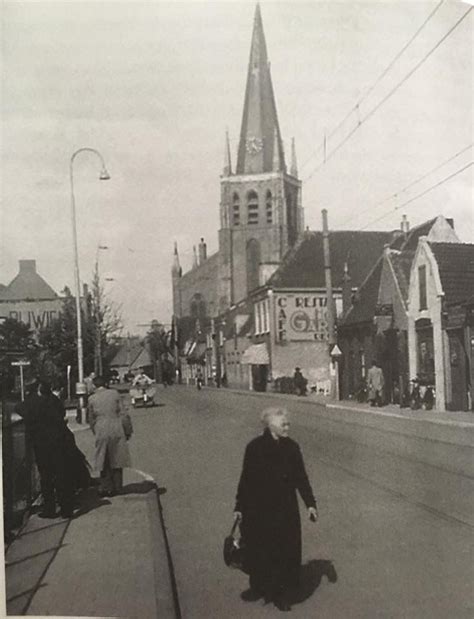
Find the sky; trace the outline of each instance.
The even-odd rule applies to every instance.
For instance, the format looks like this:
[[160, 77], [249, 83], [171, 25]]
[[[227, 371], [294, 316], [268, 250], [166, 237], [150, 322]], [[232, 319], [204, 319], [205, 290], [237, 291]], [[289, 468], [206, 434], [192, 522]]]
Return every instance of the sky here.
[[[184, 272], [191, 267], [192, 247], [204, 236], [210, 253], [217, 249], [221, 173], [224, 159], [224, 135], [228, 128], [235, 164], [255, 6], [254, 2], [4, 2], [2, 9], [2, 152], [0, 283], [8, 283], [17, 273], [19, 259], [36, 259], [38, 271], [57, 292], [74, 284], [69, 167], [71, 155], [82, 146], [97, 149], [103, 156], [112, 179], [99, 182], [100, 162], [91, 152], [75, 157], [74, 178], [81, 279], [90, 282], [97, 254], [109, 297], [121, 306], [126, 331], [139, 332], [153, 319], [169, 322], [171, 311], [171, 270], [173, 243], [176, 239]], [[288, 159], [291, 137], [295, 137], [307, 227], [321, 230], [321, 209], [327, 208], [330, 229], [396, 229], [404, 212], [413, 226], [439, 214], [454, 218], [456, 231], [463, 242], [474, 242], [472, 154], [473, 52], [472, 11], [423, 62], [424, 58], [470, 8], [468, 3], [445, 0], [381, 80], [377, 81], [440, 2], [260, 2], [280, 125]], [[346, 121], [333, 132], [352, 109]], [[326, 134], [326, 163], [323, 146]]]

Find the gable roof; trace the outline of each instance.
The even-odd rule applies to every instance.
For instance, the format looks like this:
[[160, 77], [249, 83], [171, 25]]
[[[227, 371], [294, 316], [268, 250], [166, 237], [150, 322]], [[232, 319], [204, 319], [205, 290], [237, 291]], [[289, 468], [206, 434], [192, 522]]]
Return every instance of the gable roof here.
[[357, 323], [372, 321], [375, 314], [375, 311], [378, 300], [380, 282], [383, 265], [383, 255], [381, 255], [361, 286], [355, 295], [351, 306], [341, 321], [343, 325], [349, 325]]
[[38, 300], [47, 300], [57, 298], [58, 295], [36, 271], [36, 260], [19, 260], [19, 272], [6, 288], [1, 293], [1, 300], [27, 300], [31, 299]]
[[416, 252], [409, 250], [401, 252], [392, 251], [388, 253], [388, 258], [391, 262], [396, 279], [399, 286], [403, 301], [406, 303], [408, 299], [411, 266]]
[[[345, 261], [348, 263], [351, 286], [359, 287], [375, 263], [382, 253], [384, 246], [392, 240], [392, 232], [366, 231], [330, 231], [329, 238], [332, 279], [332, 283], [335, 288], [340, 287], [343, 279]], [[268, 281], [269, 285], [278, 288], [326, 288], [324, 266], [323, 233], [319, 231], [306, 231], [294, 248], [288, 251], [280, 266]]]
[[474, 244], [460, 243], [428, 243], [436, 259], [442, 286], [445, 294], [445, 302], [449, 304], [464, 302], [474, 294]]

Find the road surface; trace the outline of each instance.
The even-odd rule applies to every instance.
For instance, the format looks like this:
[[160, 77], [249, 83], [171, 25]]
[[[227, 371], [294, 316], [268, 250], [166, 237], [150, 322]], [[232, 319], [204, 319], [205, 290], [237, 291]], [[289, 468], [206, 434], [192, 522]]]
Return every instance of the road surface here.
[[[324, 407], [310, 406], [297, 400], [281, 402], [293, 412], [291, 434], [300, 444], [319, 507], [320, 519], [316, 525], [303, 517], [303, 583], [292, 612], [292, 617], [338, 619], [403, 618], [458, 619], [474, 617], [474, 555], [473, 551], [474, 513], [474, 477], [462, 470], [462, 462], [471, 455], [469, 448], [431, 440], [414, 439], [390, 431], [388, 443], [382, 432], [345, 422], [328, 420]], [[231, 526], [235, 493], [246, 443], [260, 432], [259, 414], [264, 407], [279, 404], [274, 397], [177, 386], [157, 391], [160, 406], [133, 411], [135, 433], [131, 442], [133, 466], [151, 474], [167, 491], [161, 498], [173, 559], [182, 615], [186, 619], [275, 617], [281, 613], [272, 605], [243, 602], [238, 595], [248, 586], [246, 576], [223, 565], [221, 545]]]

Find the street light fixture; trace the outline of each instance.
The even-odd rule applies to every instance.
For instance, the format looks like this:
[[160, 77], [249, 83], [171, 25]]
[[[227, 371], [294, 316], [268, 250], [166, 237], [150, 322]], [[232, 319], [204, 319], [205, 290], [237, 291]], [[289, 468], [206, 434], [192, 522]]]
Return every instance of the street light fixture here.
[[75, 268], [74, 269], [76, 300], [77, 343], [78, 373], [78, 382], [76, 386], [76, 394], [79, 395], [79, 414], [78, 421], [82, 422], [83, 417], [85, 388], [84, 381], [83, 352], [81, 309], [81, 299], [79, 264], [77, 235], [76, 216], [76, 211], [74, 191], [74, 161], [79, 154], [85, 152], [93, 153], [100, 161], [102, 166], [100, 171], [99, 180], [109, 180], [110, 176], [107, 171], [103, 157], [96, 149], [85, 147], [77, 150], [73, 153], [70, 159], [70, 178], [71, 200], [71, 214], [73, 238]]

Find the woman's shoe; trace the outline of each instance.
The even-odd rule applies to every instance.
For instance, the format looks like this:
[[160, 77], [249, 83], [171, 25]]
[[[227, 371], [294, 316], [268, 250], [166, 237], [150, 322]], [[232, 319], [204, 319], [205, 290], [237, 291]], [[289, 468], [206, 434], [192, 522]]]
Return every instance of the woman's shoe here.
[[261, 598], [263, 597], [263, 593], [255, 589], [249, 588], [241, 593], [240, 596], [243, 601], [249, 602], [253, 602], [257, 601]]

